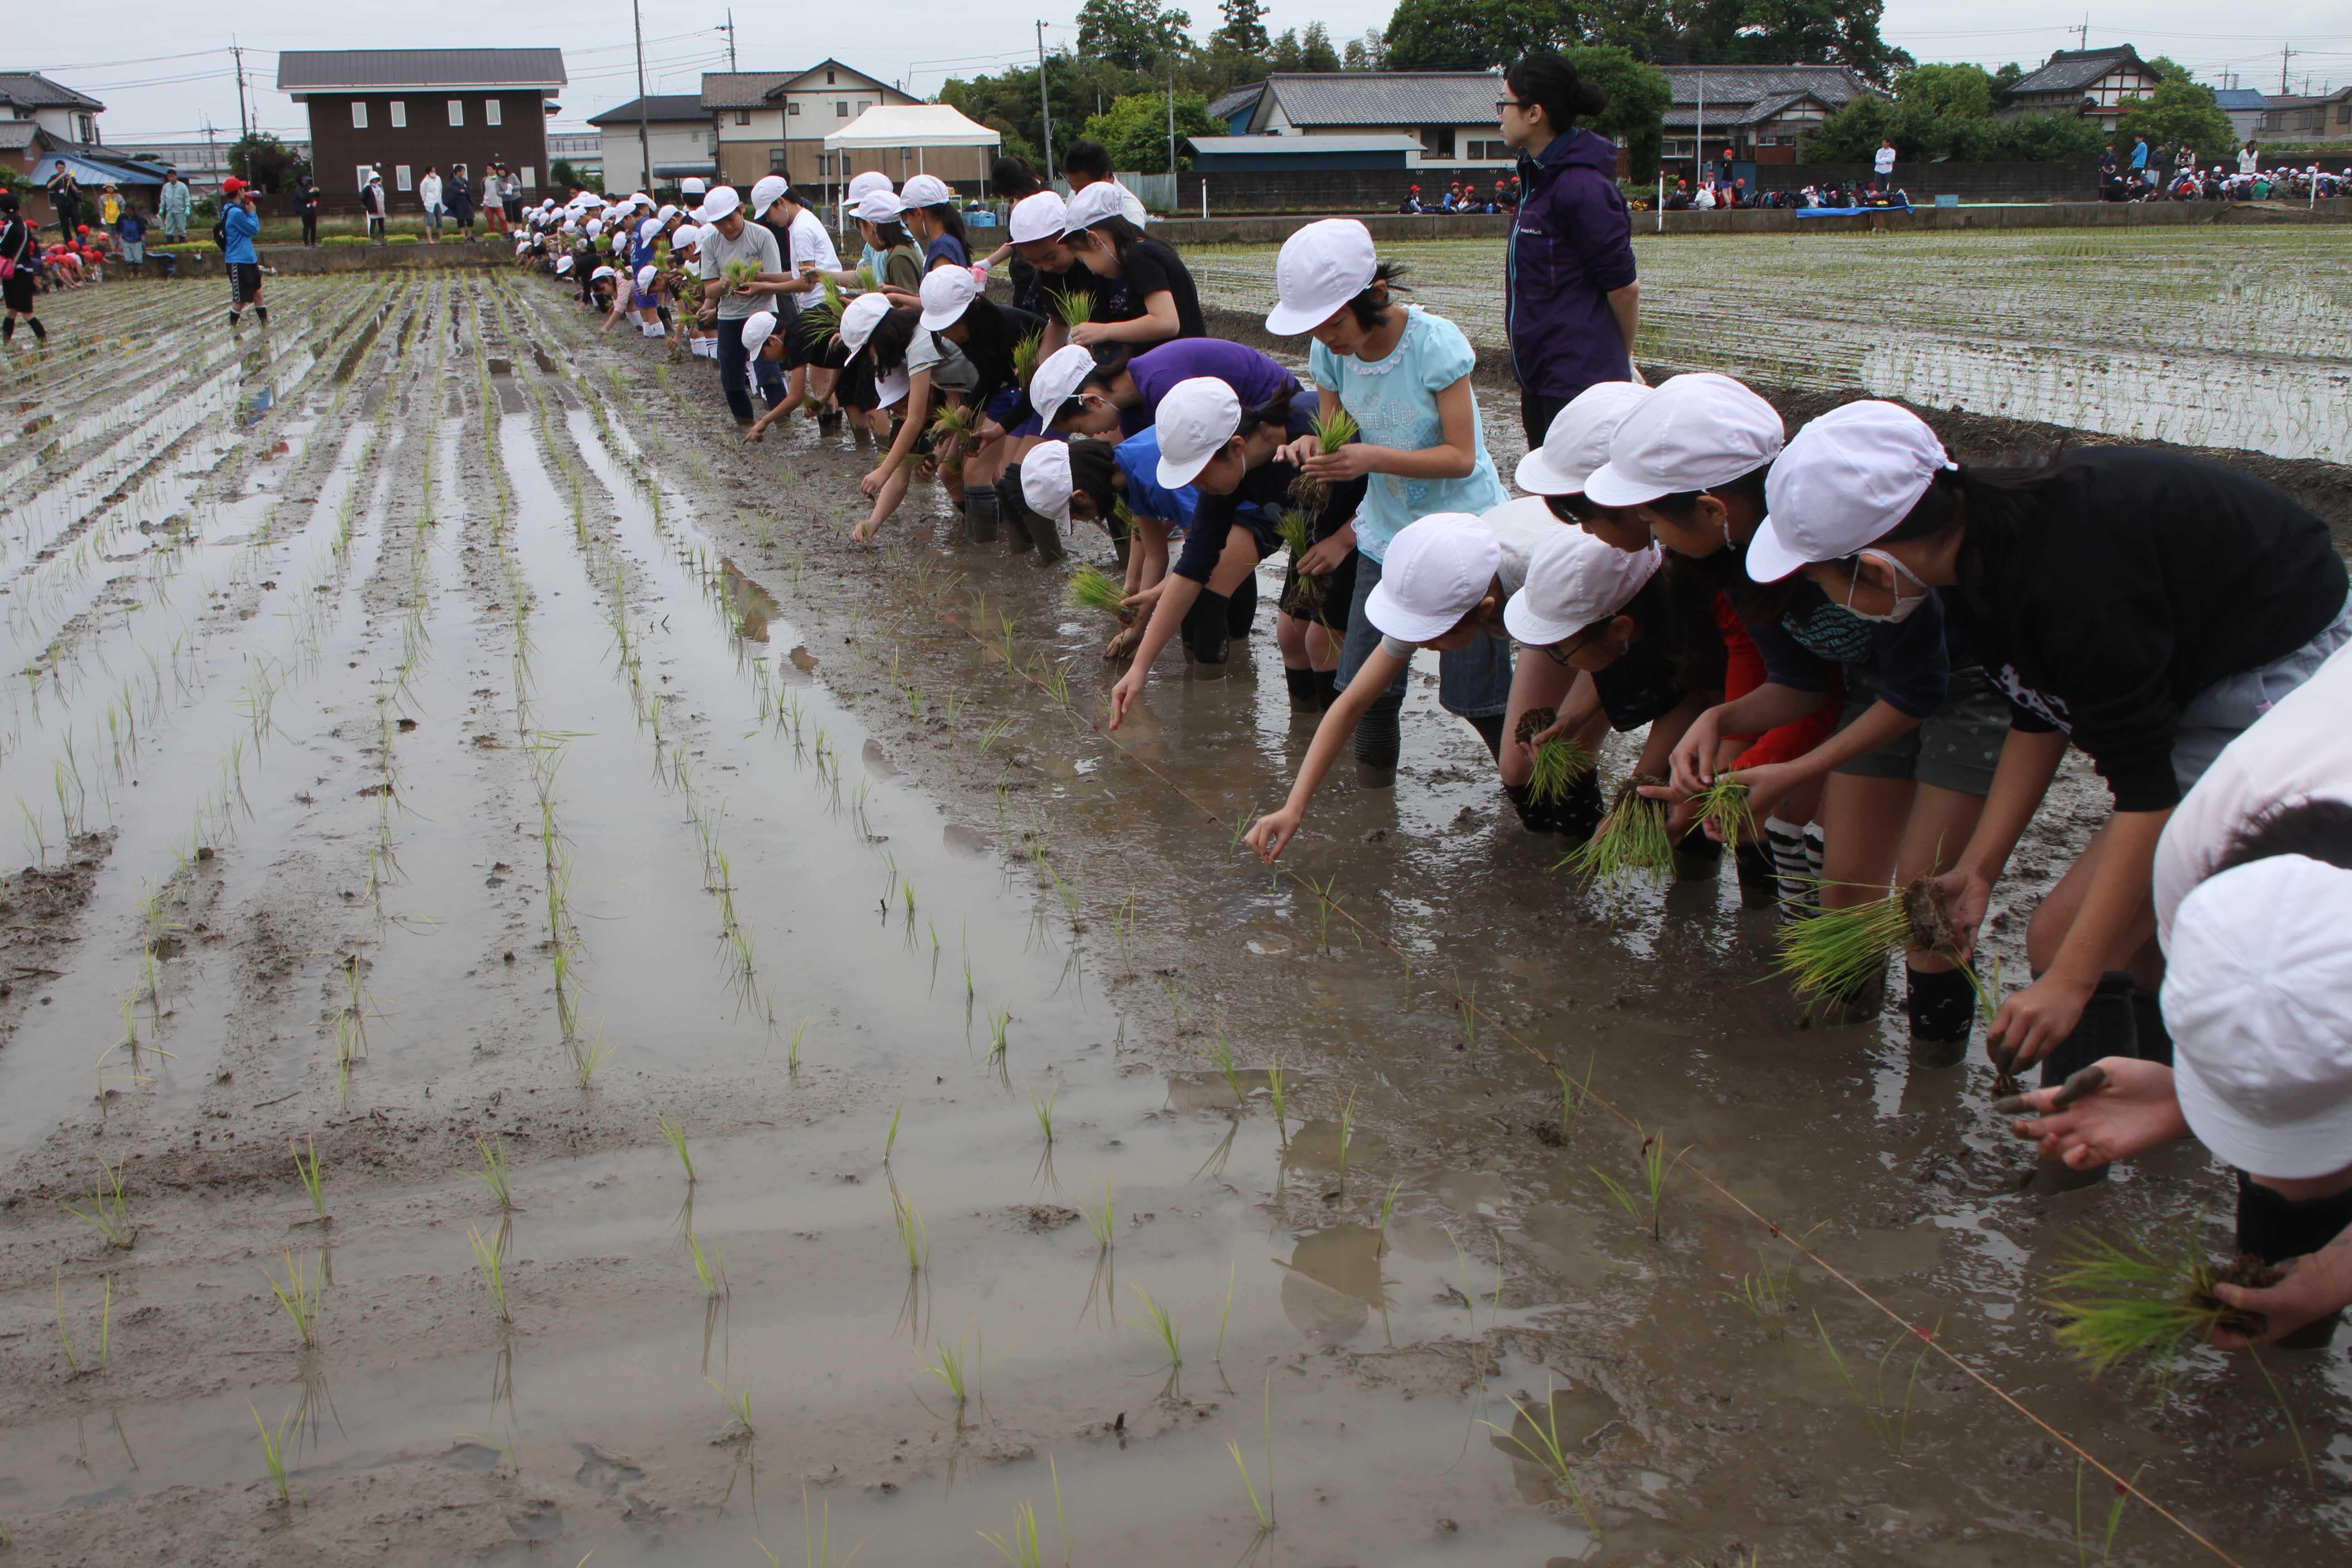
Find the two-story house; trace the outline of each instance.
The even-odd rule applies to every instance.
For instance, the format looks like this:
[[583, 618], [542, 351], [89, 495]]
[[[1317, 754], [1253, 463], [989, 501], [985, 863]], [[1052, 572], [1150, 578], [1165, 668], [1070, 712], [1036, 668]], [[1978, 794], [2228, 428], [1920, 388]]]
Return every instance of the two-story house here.
[[[704, 109], [698, 93], [646, 96], [590, 116], [585, 123], [596, 129], [598, 164], [606, 188], [621, 194], [675, 186], [689, 175], [709, 181], [717, 177], [711, 114]], [[651, 170], [646, 170], [645, 153], [650, 154]]]
[[549, 165], [546, 121], [567, 79], [560, 48], [286, 51], [279, 54], [278, 88], [308, 109], [314, 174], [325, 211], [345, 213], [359, 211], [359, 194], [371, 174], [380, 174], [394, 211], [417, 211], [416, 181], [433, 166], [447, 176], [456, 163], [466, 163], [478, 190], [489, 163], [499, 162], [514, 172], [527, 195], [543, 188]]
[[2103, 132], [2112, 134], [2131, 99], [2153, 93], [2161, 75], [2139, 57], [2132, 45], [2120, 45], [2094, 49], [2053, 52], [2042, 67], [2012, 84], [2003, 95], [1998, 112], [2004, 119], [2037, 113], [2077, 114], [2096, 121]]
[[720, 180], [741, 188], [769, 174], [782, 174], [796, 184], [817, 185], [839, 182], [856, 170], [844, 167], [845, 154], [826, 153], [823, 141], [876, 106], [916, 104], [921, 100], [835, 59], [798, 71], [706, 73], [701, 79], [700, 105], [711, 117], [712, 150]]

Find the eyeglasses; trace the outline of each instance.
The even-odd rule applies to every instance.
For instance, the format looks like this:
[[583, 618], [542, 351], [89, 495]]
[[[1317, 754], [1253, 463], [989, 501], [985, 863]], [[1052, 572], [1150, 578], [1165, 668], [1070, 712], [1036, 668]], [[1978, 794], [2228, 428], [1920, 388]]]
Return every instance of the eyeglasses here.
[[1514, 108], [1526, 108], [1527, 106], [1523, 100], [1499, 100], [1495, 102], [1495, 108], [1498, 113], [1506, 109]]

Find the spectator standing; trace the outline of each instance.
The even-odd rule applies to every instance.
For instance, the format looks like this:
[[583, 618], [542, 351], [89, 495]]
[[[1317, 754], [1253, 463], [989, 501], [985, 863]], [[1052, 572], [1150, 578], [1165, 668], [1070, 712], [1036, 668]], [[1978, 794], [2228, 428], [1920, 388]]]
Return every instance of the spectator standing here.
[[475, 211], [475, 194], [466, 163], [454, 163], [451, 175], [445, 184], [445, 197], [453, 227], [459, 237], [471, 241], [474, 237]]
[[2258, 173], [2260, 157], [2257, 142], [2249, 139], [2237, 155], [2237, 167], [2240, 174], [2251, 176]]
[[1574, 66], [1549, 49], [1532, 51], [1505, 72], [1496, 110], [1504, 140], [1517, 150], [1524, 196], [1507, 252], [1507, 329], [1515, 376], [1520, 384], [1523, 426], [1530, 445], [1539, 445], [1553, 418], [1573, 398], [1597, 382], [1634, 379], [1629, 354], [1637, 329], [1639, 289], [1626, 202], [1615, 181], [1617, 150], [1611, 142], [1574, 124], [1574, 116], [1599, 114], [1608, 104], [1605, 89], [1580, 78]]
[[2130, 157], [2130, 169], [2135, 181], [2144, 181], [2148, 165], [2150, 150], [2145, 134], [2135, 138], [2135, 146]]
[[71, 172], [61, 163], [46, 187], [54, 211], [58, 220], [61, 238], [69, 245], [75, 241], [82, 213], [82, 193]]
[[318, 243], [318, 214], [320, 203], [320, 193], [311, 177], [307, 174], [300, 176], [291, 199], [293, 207], [301, 223], [302, 245], [314, 247]]
[[362, 193], [362, 206], [365, 214], [369, 239], [375, 244], [384, 244], [387, 240], [386, 220], [388, 205], [380, 174], [371, 172]]
[[159, 212], [167, 243], [185, 240], [187, 222], [193, 204], [192, 190], [175, 168], [167, 170], [165, 181], [159, 194]]
[[[268, 309], [261, 301], [262, 276], [255, 244], [258, 235], [257, 194], [242, 179], [232, 177], [223, 183], [224, 198], [228, 204], [222, 215], [223, 260], [233, 289], [228, 324], [237, 327], [244, 306], [251, 304], [261, 325], [268, 326]], [[372, 182], [371, 188], [380, 193], [380, 185]]]
[[1735, 156], [1735, 148], [1727, 144], [1723, 149], [1717, 162], [1716, 184], [1718, 187], [1727, 189], [1734, 176], [1733, 171]]
[[2120, 179], [2120, 163], [2114, 143], [2108, 142], [2097, 163], [2099, 196], [2101, 200], [2115, 200]]
[[116, 218], [115, 232], [124, 264], [143, 275], [146, 226], [144, 220], [133, 207], [124, 204]]
[[1891, 190], [1898, 153], [1890, 139], [1884, 138], [1873, 159], [1875, 182], [1882, 190]]
[[0, 188], [0, 263], [5, 263], [7, 276], [0, 280], [0, 304], [5, 307], [0, 314], [0, 343], [13, 340], [20, 315], [25, 319], [37, 342], [46, 346], [47, 330], [36, 314], [37, 263], [40, 248], [36, 228], [21, 216], [19, 197], [13, 192]]
[[492, 235], [503, 235], [505, 230], [504, 191], [501, 165], [494, 161], [487, 168], [480, 188], [480, 200], [488, 230]]
[[124, 209], [124, 203], [117, 186], [110, 181], [102, 187], [99, 204], [100, 222], [102, 226], [110, 229], [117, 225]]
[[418, 195], [425, 216], [426, 244], [436, 244], [444, 216], [444, 184], [436, 164], [429, 166], [418, 183]]
[[501, 232], [509, 232], [521, 225], [523, 201], [522, 185], [515, 171], [500, 163], [502, 211], [505, 226]]

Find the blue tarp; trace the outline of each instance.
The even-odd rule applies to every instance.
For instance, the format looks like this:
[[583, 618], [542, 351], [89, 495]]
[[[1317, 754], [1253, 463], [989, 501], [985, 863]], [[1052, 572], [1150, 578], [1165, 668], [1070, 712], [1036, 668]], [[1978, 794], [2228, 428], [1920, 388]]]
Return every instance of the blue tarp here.
[[1873, 206], [1850, 206], [1832, 208], [1820, 207], [1794, 209], [1800, 217], [1814, 217], [1834, 216], [1855, 216], [1875, 213], [1908, 212], [1913, 210], [1908, 205], [1894, 204]]

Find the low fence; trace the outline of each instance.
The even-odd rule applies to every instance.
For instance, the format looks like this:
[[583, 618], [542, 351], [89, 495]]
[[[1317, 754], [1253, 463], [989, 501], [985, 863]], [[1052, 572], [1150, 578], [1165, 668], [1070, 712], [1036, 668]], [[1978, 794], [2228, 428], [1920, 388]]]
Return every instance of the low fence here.
[[[1962, 202], [2024, 202], [2042, 203], [2096, 200], [2099, 188], [2096, 160], [2063, 162], [1943, 163], [1898, 163], [1893, 183], [1906, 191], [1915, 204], [1928, 205], [1938, 195], [1957, 196]], [[1800, 190], [1806, 186], [1836, 184], [1848, 190], [1873, 183], [1875, 177], [1870, 163], [1758, 164], [1751, 184], [1765, 191]]]

